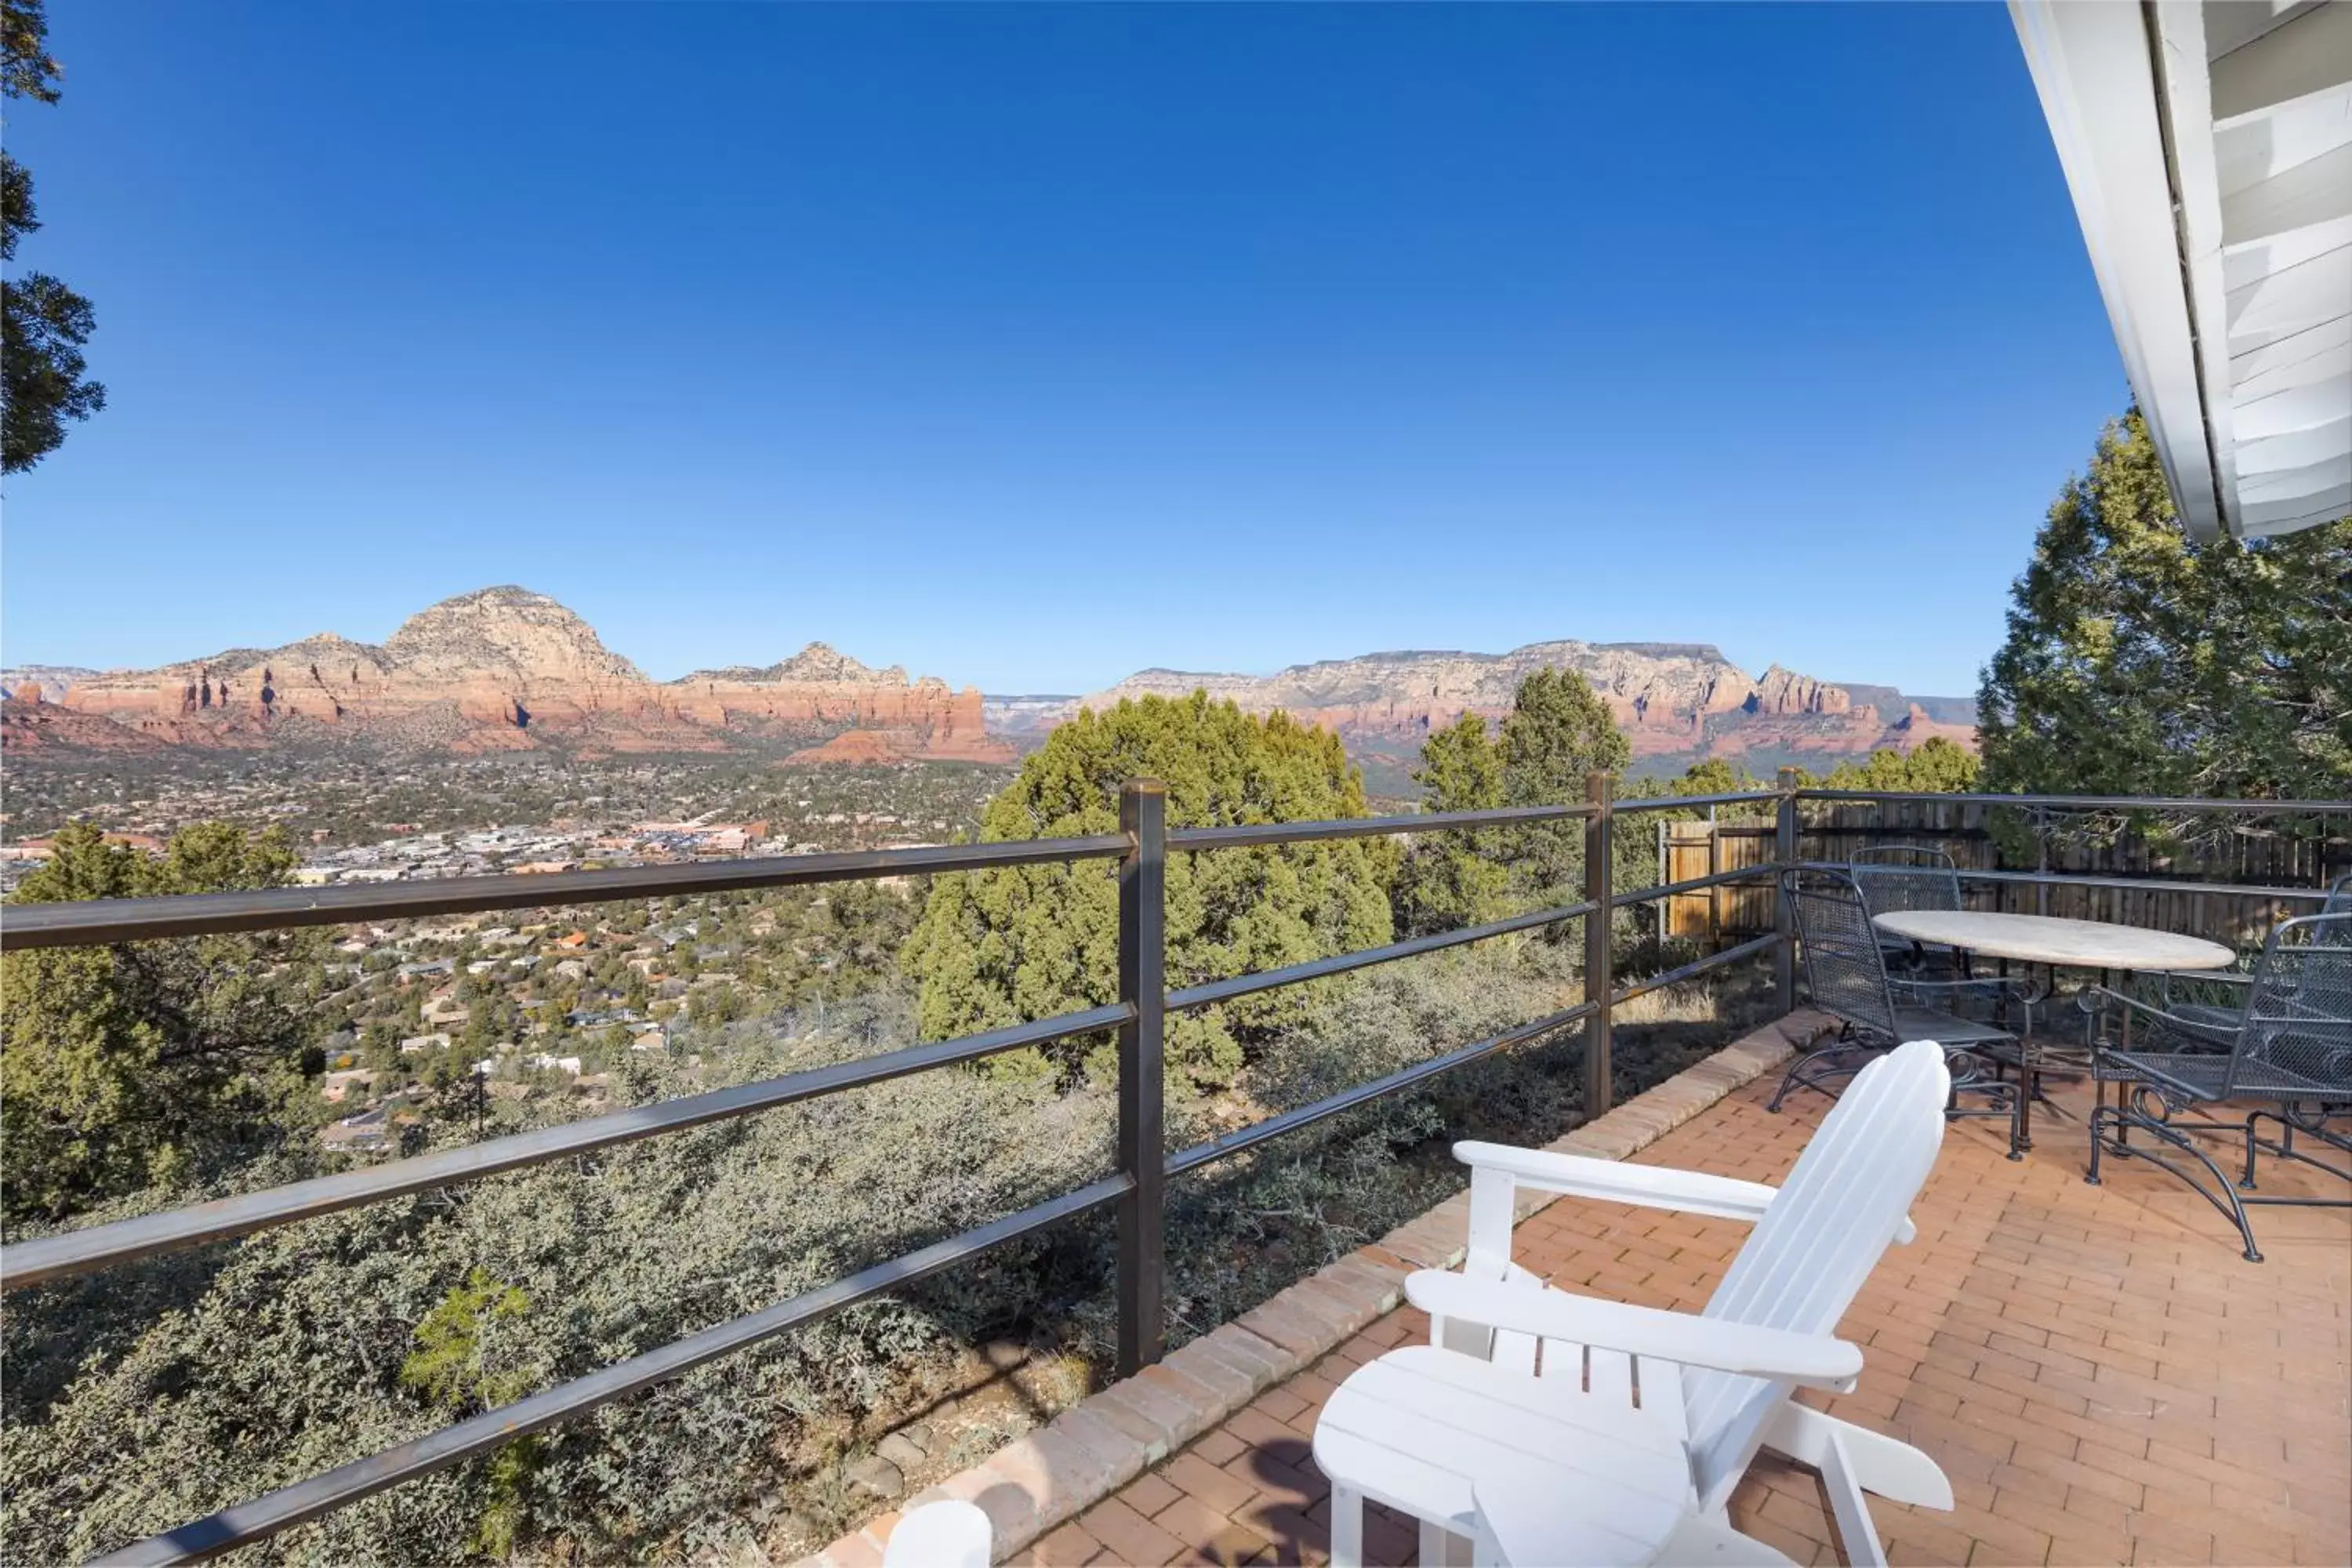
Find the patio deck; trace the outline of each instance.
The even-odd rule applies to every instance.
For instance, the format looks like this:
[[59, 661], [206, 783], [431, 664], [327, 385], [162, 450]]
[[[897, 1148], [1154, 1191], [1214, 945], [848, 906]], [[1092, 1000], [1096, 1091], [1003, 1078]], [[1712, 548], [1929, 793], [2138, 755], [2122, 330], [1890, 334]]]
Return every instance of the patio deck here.
[[[2263, 1264], [2244, 1261], [2231, 1229], [2200, 1198], [2143, 1162], [2110, 1162], [2101, 1188], [2084, 1184], [2086, 1088], [2058, 1091], [2072, 1119], [2036, 1118], [2037, 1148], [2023, 1163], [2005, 1160], [1995, 1123], [1956, 1123], [1916, 1215], [1919, 1241], [1891, 1251], [1840, 1329], [1865, 1347], [1867, 1367], [1856, 1394], [1821, 1401], [1827, 1410], [1916, 1443], [1945, 1467], [1958, 1497], [1949, 1514], [1874, 1500], [1874, 1516], [1894, 1563], [2344, 1563], [2352, 1561], [2352, 1210], [2269, 1209], [2255, 1215]], [[1426, 1318], [1408, 1307], [1394, 1311], [1013, 1560], [1036, 1564], [1327, 1562], [1328, 1491], [1308, 1444], [1320, 1405], [1349, 1370], [1391, 1346], [1426, 1336]], [[1702, 1305], [1746, 1231], [1731, 1222], [1563, 1200], [1519, 1226], [1518, 1260], [1559, 1284], [1628, 1301], [1694, 1310]], [[1663, 1137], [1636, 1158], [1776, 1182], [1791, 1165], [1827, 1103], [1812, 1095], [1769, 1115], [1769, 1076]], [[1804, 1563], [1843, 1562], [1813, 1473], [1761, 1458], [1732, 1504], [1735, 1522]], [[1414, 1560], [1413, 1528], [1376, 1508], [1367, 1511], [1368, 1561], [1391, 1565]], [[2265, 1165], [2263, 1191], [2327, 1193], [2328, 1177]]]

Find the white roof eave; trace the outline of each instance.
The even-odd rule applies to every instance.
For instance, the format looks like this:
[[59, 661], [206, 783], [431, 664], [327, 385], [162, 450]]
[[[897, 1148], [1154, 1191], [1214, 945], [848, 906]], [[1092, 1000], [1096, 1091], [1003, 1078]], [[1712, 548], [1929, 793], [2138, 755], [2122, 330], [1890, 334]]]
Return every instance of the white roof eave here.
[[2011, 12], [2069, 184], [2119, 349], [2184, 524], [2197, 537], [2283, 533], [2352, 513], [2352, 3], [2342, 0], [2160, 0], [2152, 6], [2078, 0], [2011, 0]]

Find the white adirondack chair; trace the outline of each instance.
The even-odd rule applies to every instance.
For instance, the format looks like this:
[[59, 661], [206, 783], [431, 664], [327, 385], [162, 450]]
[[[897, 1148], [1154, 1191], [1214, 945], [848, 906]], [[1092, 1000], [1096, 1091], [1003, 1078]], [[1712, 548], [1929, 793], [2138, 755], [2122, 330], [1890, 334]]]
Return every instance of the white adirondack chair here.
[[[1432, 1315], [1433, 1344], [1392, 1351], [1349, 1376], [1318, 1417], [1313, 1453], [1330, 1482], [1334, 1564], [1360, 1564], [1363, 1502], [1369, 1498], [1422, 1521], [1422, 1561], [1518, 1564], [1782, 1563], [1786, 1557], [1730, 1528], [1727, 1502], [1761, 1446], [1822, 1471], [1850, 1562], [1885, 1563], [1863, 1492], [1949, 1510], [1950, 1483], [1931, 1458], [1910, 1446], [1822, 1414], [1790, 1398], [1799, 1385], [1851, 1391], [1864, 1365], [1860, 1350], [1831, 1333], [1889, 1244], [1914, 1236], [1906, 1213], [1939, 1152], [1949, 1079], [1939, 1045], [1916, 1041], [1868, 1065], [1834, 1104], [1782, 1186], [1476, 1142], [1454, 1150], [1474, 1169], [1468, 1257], [1461, 1274], [1425, 1269], [1408, 1279], [1408, 1298]], [[1578, 1296], [1548, 1287], [1509, 1260], [1517, 1186], [1749, 1221], [1756, 1226], [1702, 1314], [1676, 1313]]]

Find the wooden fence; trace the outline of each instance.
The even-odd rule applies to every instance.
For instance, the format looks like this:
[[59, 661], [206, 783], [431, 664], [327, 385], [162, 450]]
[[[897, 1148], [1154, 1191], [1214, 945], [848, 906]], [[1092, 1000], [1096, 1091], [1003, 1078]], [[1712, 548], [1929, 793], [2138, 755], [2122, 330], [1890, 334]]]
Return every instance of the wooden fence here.
[[[2352, 869], [2352, 825], [2345, 817], [2275, 819], [2254, 816], [2202, 821], [2176, 843], [2116, 814], [2048, 813], [2039, 823], [2028, 810], [1974, 805], [1957, 799], [1929, 802], [1800, 802], [1799, 858], [1842, 864], [1864, 846], [1906, 844], [1945, 849], [1962, 869], [2051, 872], [2126, 879], [2320, 889]], [[2315, 911], [2311, 901], [2157, 889], [2129, 889], [1964, 880], [1967, 907], [2100, 921], [2198, 935], [2250, 952], [2279, 919]], [[1749, 820], [1737, 823], [1676, 822], [1663, 825], [1661, 881], [1668, 882], [1772, 861], [1775, 830]], [[1666, 900], [1665, 931], [1717, 947], [1772, 930], [1775, 896], [1769, 879], [1673, 896]]]

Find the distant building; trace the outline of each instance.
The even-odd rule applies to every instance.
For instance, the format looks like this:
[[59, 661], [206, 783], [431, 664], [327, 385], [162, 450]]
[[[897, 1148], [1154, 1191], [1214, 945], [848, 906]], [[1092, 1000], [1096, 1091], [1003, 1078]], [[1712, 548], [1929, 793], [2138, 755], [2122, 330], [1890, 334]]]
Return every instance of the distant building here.
[[322, 1098], [330, 1103], [342, 1103], [354, 1089], [365, 1092], [373, 1089], [378, 1075], [373, 1069], [362, 1068], [327, 1072], [323, 1077], [321, 1087]]
[[389, 1137], [391, 1106], [387, 1105], [338, 1121], [320, 1131], [320, 1141], [327, 1149], [363, 1152], [383, 1148]]

